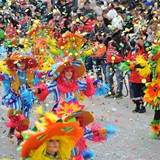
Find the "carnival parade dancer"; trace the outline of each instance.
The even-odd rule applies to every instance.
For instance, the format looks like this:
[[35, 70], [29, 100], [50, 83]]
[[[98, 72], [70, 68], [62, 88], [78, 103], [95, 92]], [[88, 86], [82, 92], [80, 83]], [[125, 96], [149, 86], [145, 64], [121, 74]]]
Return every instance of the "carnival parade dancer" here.
[[5, 94], [2, 99], [2, 104], [9, 107], [8, 113], [8, 117], [9, 119], [7, 122], [6, 126], [10, 128], [8, 135], [8, 137], [12, 138], [16, 129], [17, 133], [16, 132], [17, 141], [18, 145], [23, 139], [21, 132], [29, 128], [29, 123], [30, 111], [34, 102], [34, 98], [31, 94], [28, 98], [29, 98], [28, 104], [25, 103], [22, 99], [25, 95], [23, 94], [25, 90], [31, 88], [40, 82], [40, 80], [41, 76], [39, 71], [35, 70], [36, 66], [37, 66], [37, 62], [34, 56], [33, 56], [29, 53], [22, 55], [21, 56], [19, 52], [15, 52], [9, 57], [4, 60], [3, 63], [6, 63], [6, 70], [3, 69], [4, 65], [1, 65], [1, 71], [0, 78], [3, 83]]
[[[152, 49], [150, 52], [150, 57], [147, 63], [152, 71], [152, 81], [146, 84], [146, 88], [144, 91], [145, 94], [144, 97], [145, 106], [155, 110], [154, 118], [153, 119], [150, 125], [153, 132], [153, 136], [152, 138], [156, 139], [160, 139], [160, 41], [157, 39], [155, 44], [152, 45]], [[145, 71], [140, 71], [140, 74], [143, 74], [144, 72]]]
[[56, 104], [53, 108], [53, 109], [56, 108], [60, 101], [64, 100], [69, 101], [73, 99], [77, 99], [78, 95], [80, 92], [86, 96], [88, 96], [89, 97], [94, 95], [95, 91], [95, 89], [93, 85], [93, 81], [91, 78], [87, 77], [86, 80], [77, 80], [84, 75], [85, 71], [85, 67], [83, 63], [83, 62], [74, 60], [76, 61], [69, 61], [65, 62], [57, 68], [55, 72], [52, 71], [47, 75], [52, 76], [56, 76], [58, 77], [47, 86], [50, 93], [54, 93], [56, 102]]
[[84, 106], [79, 104], [77, 101], [70, 101], [69, 103], [63, 102], [60, 104], [60, 108], [56, 110], [56, 115], [57, 113], [58, 117], [62, 118], [64, 122], [71, 122], [74, 120], [76, 120], [80, 125], [80, 127], [82, 127], [84, 132], [83, 136], [79, 139], [76, 145], [72, 151], [71, 159], [69, 160], [79, 160], [92, 159], [94, 156], [94, 152], [89, 150], [88, 148], [87, 141], [85, 140], [90, 140], [94, 142], [101, 142], [114, 135], [115, 133], [115, 127], [110, 125], [110, 126], [101, 127], [100, 125], [95, 124], [91, 126], [88, 125], [93, 123], [91, 122], [94, 122], [94, 114], [84, 109]]
[[65, 123], [55, 115], [51, 112], [47, 112], [43, 115], [40, 115], [37, 119], [35, 123], [35, 126], [30, 130], [24, 131], [23, 133], [25, 141], [21, 143], [21, 147], [18, 148], [18, 150], [21, 150], [21, 158], [31, 160], [41, 160], [39, 159], [48, 160], [68, 160], [71, 154], [72, 149], [83, 134], [83, 130], [80, 126], [79, 128], [79, 123], [74, 121], [73, 122]]

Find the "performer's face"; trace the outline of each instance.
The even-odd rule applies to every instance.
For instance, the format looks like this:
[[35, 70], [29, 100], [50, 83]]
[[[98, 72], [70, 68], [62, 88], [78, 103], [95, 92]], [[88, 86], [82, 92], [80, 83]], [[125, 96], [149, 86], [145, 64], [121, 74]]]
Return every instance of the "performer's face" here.
[[67, 80], [71, 80], [73, 75], [73, 71], [72, 70], [69, 70], [65, 71], [65, 77]]
[[58, 151], [60, 144], [59, 140], [49, 140], [47, 144], [46, 152], [53, 155]]

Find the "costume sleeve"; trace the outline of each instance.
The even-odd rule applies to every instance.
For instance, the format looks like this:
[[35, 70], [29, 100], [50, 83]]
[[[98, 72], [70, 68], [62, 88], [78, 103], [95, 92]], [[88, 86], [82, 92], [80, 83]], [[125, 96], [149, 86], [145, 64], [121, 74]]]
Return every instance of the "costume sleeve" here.
[[48, 84], [47, 85], [47, 86], [49, 93], [53, 93], [54, 95], [54, 100], [59, 100], [60, 94], [60, 93], [57, 86], [57, 83], [58, 82], [54, 81]]
[[83, 137], [88, 140], [90, 140], [96, 142], [100, 142], [107, 139], [106, 138], [105, 136], [107, 135], [107, 130], [104, 128], [91, 128], [93, 129], [86, 127], [85, 126], [84, 133]]
[[85, 81], [78, 81], [79, 89], [79, 91], [82, 91], [82, 95], [83, 94], [88, 97], [90, 97], [94, 95], [95, 94], [95, 90], [94, 83], [93, 79], [89, 77], [88, 78], [87, 76]]
[[55, 81], [45, 84], [40, 81], [38, 82], [37, 80], [37, 84], [33, 87], [35, 88], [32, 88], [34, 94], [41, 102], [45, 101], [45, 100], [50, 93], [53, 93], [54, 95], [54, 100], [58, 101], [60, 96], [60, 93], [57, 87], [57, 82]]
[[78, 82], [79, 90], [80, 91], [86, 90], [86, 82], [84, 81], [76, 81]]
[[85, 139], [92, 140], [93, 136], [93, 133], [91, 129], [87, 127], [85, 127], [83, 136]]

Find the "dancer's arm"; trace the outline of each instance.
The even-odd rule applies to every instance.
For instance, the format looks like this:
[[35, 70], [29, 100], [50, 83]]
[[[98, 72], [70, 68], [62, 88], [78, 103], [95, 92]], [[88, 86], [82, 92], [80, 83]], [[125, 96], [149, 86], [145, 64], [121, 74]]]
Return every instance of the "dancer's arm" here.
[[94, 95], [95, 91], [95, 89], [93, 84], [94, 82], [92, 81], [94, 80], [89, 77], [86, 77], [85, 81], [78, 81], [79, 89], [79, 91], [82, 91], [85, 96], [90, 97]]

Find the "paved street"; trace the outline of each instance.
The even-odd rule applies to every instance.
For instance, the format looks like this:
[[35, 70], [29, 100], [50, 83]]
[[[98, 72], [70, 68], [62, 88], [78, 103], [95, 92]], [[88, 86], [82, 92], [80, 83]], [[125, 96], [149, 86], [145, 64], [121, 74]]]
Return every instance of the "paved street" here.
[[[129, 98], [124, 98], [120, 100], [113, 99], [95, 98], [85, 101], [86, 106], [86, 110], [87, 109], [94, 112], [96, 118], [95, 122], [100, 123], [103, 127], [110, 124], [114, 124], [117, 128], [117, 132], [116, 136], [102, 143], [96, 143], [88, 142], [89, 148], [95, 152], [95, 156], [94, 160], [151, 160], [149, 159], [156, 160], [160, 160], [160, 154], [159, 152], [160, 148], [159, 141], [149, 139], [151, 132], [149, 128], [149, 124], [154, 114], [152, 110], [148, 109], [146, 113], [142, 114], [133, 114], [132, 111], [134, 109], [134, 105], [132, 103]], [[16, 150], [17, 147], [15, 139], [10, 139], [6, 138], [7, 131], [4, 124], [6, 119], [6, 108], [2, 106], [0, 108], [0, 139], [1, 141], [0, 146], [1, 150], [0, 151], [0, 156], [2, 160], [5, 157], [12, 159], [19, 160], [19, 154]], [[53, 104], [52, 97], [50, 96], [45, 104], [48, 110]], [[33, 124], [35, 117], [33, 113], [31, 119]], [[36, 107], [34, 107], [33, 110], [34, 111]], [[2, 94], [2, 88], [1, 91]]]

